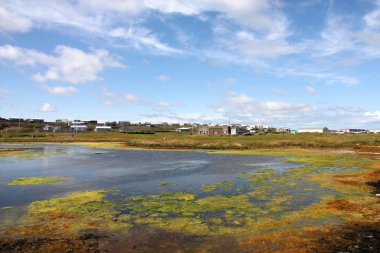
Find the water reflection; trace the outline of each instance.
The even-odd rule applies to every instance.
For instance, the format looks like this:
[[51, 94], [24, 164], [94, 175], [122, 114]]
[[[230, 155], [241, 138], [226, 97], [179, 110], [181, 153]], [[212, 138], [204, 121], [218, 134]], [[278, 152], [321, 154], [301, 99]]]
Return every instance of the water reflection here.
[[[201, 192], [201, 185], [227, 180], [234, 181], [236, 186], [235, 191], [241, 182], [237, 179], [243, 171], [252, 171], [265, 167], [277, 169], [282, 169], [299, 166], [299, 164], [284, 162], [278, 157], [258, 155], [212, 154], [201, 152], [154, 151], [148, 150], [124, 150], [96, 149], [80, 146], [51, 145], [19, 146], [12, 145], [12, 148], [27, 148], [27, 152], [20, 155], [4, 157], [0, 157], [0, 177], [3, 181], [8, 182], [20, 177], [64, 176], [68, 179], [56, 185], [11, 186], [4, 184], [0, 184], [0, 206], [14, 206], [27, 204], [32, 201], [46, 199], [61, 195], [73, 191], [109, 188], [117, 189], [128, 196], [140, 194], [156, 194], [165, 191], [188, 191]], [[169, 182], [166, 186], [161, 185], [162, 181]], [[4, 144], [1, 148], [8, 148]]]

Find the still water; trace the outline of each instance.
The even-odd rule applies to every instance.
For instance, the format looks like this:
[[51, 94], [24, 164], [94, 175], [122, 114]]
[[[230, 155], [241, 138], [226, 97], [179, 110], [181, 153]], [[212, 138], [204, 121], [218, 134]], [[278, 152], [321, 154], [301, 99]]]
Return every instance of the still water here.
[[[239, 178], [241, 173], [266, 168], [276, 169], [280, 171], [300, 166], [301, 165], [282, 161], [280, 157], [257, 155], [216, 154], [193, 151], [167, 151], [133, 150], [95, 149], [83, 146], [69, 145], [50, 145], [18, 146], [12, 145], [11, 148], [24, 148], [29, 150], [21, 155], [0, 157], [0, 179], [4, 182], [0, 184], [0, 207], [25, 205], [33, 201], [53, 198], [67, 193], [81, 190], [116, 189], [127, 196], [146, 194], [155, 194], [170, 191], [188, 191], [202, 194], [201, 185], [228, 180], [234, 182], [235, 189], [241, 185]], [[47, 185], [9, 185], [5, 183], [21, 177], [44, 177], [56, 175], [65, 179], [57, 184]], [[10, 146], [0, 145], [0, 148], [9, 148]]]

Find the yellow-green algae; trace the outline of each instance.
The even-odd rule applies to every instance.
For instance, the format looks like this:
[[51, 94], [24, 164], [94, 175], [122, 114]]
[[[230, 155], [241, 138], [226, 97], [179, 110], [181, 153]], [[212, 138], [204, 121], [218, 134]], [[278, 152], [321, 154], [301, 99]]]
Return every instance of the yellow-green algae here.
[[201, 189], [205, 192], [211, 192], [219, 188], [223, 190], [228, 191], [232, 190], [234, 183], [230, 181], [225, 181], [221, 182], [217, 182], [210, 184], [205, 184], [201, 186]]
[[76, 232], [82, 229], [93, 228], [108, 230], [127, 230], [131, 225], [124, 222], [129, 217], [119, 216], [116, 220], [115, 216], [119, 213], [115, 209], [115, 204], [114, 202], [103, 200], [108, 191], [104, 190], [96, 190], [94, 191], [85, 191], [75, 192], [63, 197], [49, 200], [37, 201], [31, 203], [28, 208], [27, 213], [22, 222], [27, 225], [34, 224], [38, 224], [42, 222], [46, 225], [67, 230], [69, 232]]
[[1, 148], [0, 151], [0, 157], [13, 156], [18, 156], [26, 152], [26, 150], [25, 149], [15, 148]]
[[48, 176], [46, 177], [21, 177], [16, 179], [12, 181], [7, 183], [7, 185], [32, 185], [51, 184], [55, 184], [61, 181], [65, 180], [65, 177], [52, 176]]

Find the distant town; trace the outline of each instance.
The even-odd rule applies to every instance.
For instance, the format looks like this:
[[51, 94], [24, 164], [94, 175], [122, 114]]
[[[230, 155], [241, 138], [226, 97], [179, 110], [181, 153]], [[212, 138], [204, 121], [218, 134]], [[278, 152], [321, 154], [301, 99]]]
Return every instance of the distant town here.
[[180, 132], [201, 135], [248, 135], [272, 133], [280, 134], [323, 133], [348, 134], [366, 134], [370, 133], [375, 134], [380, 134], [380, 129], [375, 130], [351, 128], [337, 129], [333, 130], [326, 127], [317, 127], [292, 129], [284, 127], [276, 127], [265, 125], [252, 125], [230, 124], [221, 124], [175, 123], [169, 123], [165, 122], [157, 124], [146, 122], [133, 123], [129, 121], [118, 121], [100, 122], [97, 120], [78, 120], [58, 119], [54, 121], [47, 121], [37, 118], [32, 119], [16, 118], [4, 118], [0, 117], [0, 132], [85, 132], [89, 131], [102, 132], [109, 132], [114, 131], [134, 134], [153, 134], [156, 132]]

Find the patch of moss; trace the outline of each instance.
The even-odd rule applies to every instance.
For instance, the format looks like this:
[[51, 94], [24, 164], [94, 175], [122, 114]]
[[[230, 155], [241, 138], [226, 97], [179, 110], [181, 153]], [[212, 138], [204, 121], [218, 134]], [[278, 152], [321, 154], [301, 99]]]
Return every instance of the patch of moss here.
[[231, 191], [233, 187], [234, 183], [230, 181], [225, 181], [221, 182], [217, 182], [210, 184], [206, 184], [201, 186], [202, 191], [207, 192], [211, 192], [219, 188], [225, 191]]
[[115, 210], [115, 203], [104, 199], [108, 191], [104, 190], [98, 190], [96, 191], [87, 191], [75, 192], [63, 197], [49, 200], [37, 201], [31, 203], [28, 208], [26, 216], [23, 219], [24, 224], [38, 224], [42, 222], [44, 226], [46, 226], [50, 229], [63, 229], [69, 232], [77, 232], [83, 229], [97, 228], [102, 230], [116, 230], [127, 231], [131, 226], [131, 225], [125, 215], [119, 218], [115, 218], [119, 212]]
[[18, 178], [12, 181], [7, 183], [7, 185], [32, 185], [51, 184], [55, 184], [66, 179], [63, 177], [50, 176], [48, 177], [24, 177]]

